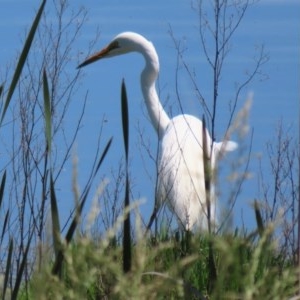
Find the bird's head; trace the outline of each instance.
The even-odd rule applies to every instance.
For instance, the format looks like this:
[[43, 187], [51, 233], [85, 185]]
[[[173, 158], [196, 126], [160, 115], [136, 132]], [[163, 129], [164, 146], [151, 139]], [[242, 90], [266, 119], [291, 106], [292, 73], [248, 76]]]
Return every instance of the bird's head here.
[[149, 41], [139, 34], [132, 32], [123, 32], [118, 35], [104, 48], [100, 51], [87, 58], [84, 62], [79, 65], [78, 68], [83, 67], [96, 61], [103, 58], [107, 58], [124, 54], [135, 51], [140, 52], [143, 45], [148, 43], [152, 45]]

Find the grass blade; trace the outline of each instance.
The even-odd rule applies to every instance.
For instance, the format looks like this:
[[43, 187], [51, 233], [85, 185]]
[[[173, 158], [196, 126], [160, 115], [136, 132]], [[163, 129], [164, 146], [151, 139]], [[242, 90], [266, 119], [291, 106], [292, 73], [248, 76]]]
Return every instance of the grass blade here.
[[96, 168], [95, 171], [94, 176], [96, 175], [104, 159], [107, 154], [108, 151], [110, 147], [112, 142], [112, 138], [111, 137], [107, 144], [104, 150], [103, 151], [98, 163]]
[[45, 124], [45, 133], [47, 145], [47, 148], [50, 154], [51, 151], [51, 135], [52, 137], [51, 130], [51, 108], [50, 97], [49, 88], [46, 71], [44, 68], [43, 77], [43, 88], [44, 100], [44, 104]]
[[10, 102], [15, 89], [20, 76], [24, 65], [28, 55], [30, 48], [34, 38], [35, 33], [37, 29], [44, 7], [46, 3], [46, 0], [44, 0], [41, 5], [35, 18], [28, 35], [26, 40], [22, 51], [11, 83], [8, 92], [4, 105], [0, 122], [0, 127], [2, 123], [6, 112]]
[[2, 178], [0, 188], [0, 209], [2, 204], [4, 191], [6, 180], [6, 170], [5, 170], [3, 175]]
[[8, 224], [9, 210], [6, 211], [8, 212], [6, 212], [3, 224], [2, 232], [1, 236], [0, 245], [1, 245], [4, 238], [4, 233], [5, 235], [6, 228]]
[[[92, 180], [82, 196], [81, 195], [81, 199], [80, 203], [76, 209], [75, 214], [65, 238], [67, 243], [69, 243], [70, 242], [72, 238], [76, 228], [78, 224], [78, 220], [80, 216], [89, 193], [91, 186], [93, 180]], [[93, 179], [94, 179], [110, 147], [112, 141], [112, 137], [108, 142], [103, 151], [101, 155], [94, 174]]]
[[[4, 192], [6, 180], [6, 169], [2, 177], [0, 188], [0, 209], [2, 205]], [[5, 217], [3, 225], [1, 237], [0, 243], [1, 245], [4, 237], [4, 236], [8, 220], [9, 212], [10, 211], [7, 211]]]
[[33, 230], [28, 240], [26, 248], [18, 271], [14, 288], [12, 292], [11, 300], [12, 299], [18, 299], [17, 297], [20, 287], [24, 270], [27, 263], [27, 259], [28, 253], [30, 247], [31, 241], [33, 234]]
[[57, 205], [57, 201], [55, 191], [53, 177], [51, 172], [50, 177], [50, 195], [51, 207], [52, 227], [53, 240], [55, 255], [57, 255], [61, 247], [60, 242], [60, 229], [59, 214]]
[[7, 260], [5, 272], [5, 275], [3, 285], [3, 290], [2, 299], [5, 299], [5, 296], [7, 288], [9, 275], [11, 267], [12, 260], [13, 244], [13, 239], [10, 239], [8, 255]]
[[[79, 222], [79, 216], [80, 218], [85, 203], [90, 190], [93, 179], [90, 183], [81, 197], [81, 199], [80, 204], [76, 207], [74, 216], [70, 226], [65, 237], [65, 240], [68, 245], [71, 241], [75, 232], [77, 226]], [[55, 261], [53, 265], [52, 272], [53, 275], [57, 275], [61, 274], [62, 267], [64, 258], [64, 253], [62, 248], [61, 247], [58, 251]], [[93, 173], [93, 177], [94, 179], [96, 175], [109, 149], [112, 142], [112, 137], [108, 142], [101, 155], [94, 174]]]
[[124, 80], [122, 81], [121, 96], [121, 103], [122, 117], [123, 135], [125, 148], [126, 164], [128, 161], [128, 149], [129, 131], [129, 126], [128, 107], [128, 103], [127, 99], [126, 88]]
[[259, 205], [256, 199], [254, 202], [254, 207], [256, 220], [259, 236], [262, 238], [263, 235], [265, 230], [263, 222], [263, 220], [259, 207]]
[[[126, 214], [124, 219], [123, 248], [123, 270], [125, 274], [131, 270], [131, 263], [132, 259], [131, 252], [131, 245], [130, 218], [130, 212], [126, 212], [124, 209], [125, 215]], [[123, 208], [128, 208], [129, 206], [129, 182], [128, 177], [126, 174], [126, 178], [125, 199], [125, 207]]]
[[[85, 204], [90, 187], [86, 190], [86, 193], [82, 200], [75, 210], [75, 214], [65, 237], [66, 244], [70, 243], [72, 239], [78, 224], [79, 224], [79, 219], [81, 215], [84, 205]], [[52, 274], [55, 275], [61, 276], [62, 266], [63, 266], [64, 254], [64, 249], [61, 247], [58, 251], [56, 257], [52, 270]]]
[[125, 150], [126, 164], [126, 185], [125, 189], [124, 210], [124, 221], [123, 244], [123, 270], [125, 274], [131, 270], [131, 263], [132, 259], [131, 254], [131, 247], [130, 216], [130, 212], [126, 212], [126, 208], [128, 208], [130, 204], [129, 193], [129, 189], [128, 166], [128, 155], [129, 133], [129, 125], [128, 108], [128, 104], [125, 84], [123, 79], [121, 90], [121, 101], [122, 117], [123, 133]]

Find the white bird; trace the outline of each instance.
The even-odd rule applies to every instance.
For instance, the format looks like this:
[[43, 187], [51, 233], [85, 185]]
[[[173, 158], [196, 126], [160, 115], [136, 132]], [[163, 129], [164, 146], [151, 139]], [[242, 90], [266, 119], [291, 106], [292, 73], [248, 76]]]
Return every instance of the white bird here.
[[[145, 62], [145, 66], [141, 74], [141, 87], [145, 102], [152, 124], [158, 135], [159, 139], [158, 182], [156, 192], [156, 196], [160, 207], [165, 201], [177, 217], [180, 225], [189, 230], [195, 227], [202, 229], [208, 228], [207, 215], [208, 217], [208, 207], [206, 199], [204, 168], [203, 139], [203, 132], [206, 132], [207, 148], [207, 152], [210, 156], [210, 166], [211, 170], [215, 169], [218, 156], [224, 152], [233, 150], [237, 148], [237, 143], [230, 141], [226, 141], [217, 143], [212, 141], [207, 129], [202, 130], [203, 125], [201, 120], [191, 115], [183, 114], [170, 119], [161, 104], [156, 89], [155, 84], [159, 71], [159, 61], [157, 53], [152, 43], [141, 35], [133, 32], [123, 32], [116, 36], [104, 49], [88, 58], [81, 64], [77, 67], [79, 68], [103, 58], [107, 58], [132, 52], [137, 52], [143, 55]], [[210, 219], [212, 224], [216, 221], [215, 208], [215, 199], [212, 186], [210, 194]]]

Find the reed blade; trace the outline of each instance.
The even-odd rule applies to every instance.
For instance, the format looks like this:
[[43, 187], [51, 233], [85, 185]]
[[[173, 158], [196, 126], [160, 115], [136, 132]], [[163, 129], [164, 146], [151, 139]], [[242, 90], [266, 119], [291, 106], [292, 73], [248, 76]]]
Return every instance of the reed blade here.
[[24, 66], [30, 49], [41, 17], [46, 3], [46, 0], [44, 0], [40, 6], [32, 25], [26, 40], [22, 51], [14, 73], [12, 81], [10, 85], [6, 99], [3, 108], [2, 115], [0, 121], [0, 126], [1, 126], [7, 110], [19, 79], [23, 68]]
[[131, 248], [130, 213], [127, 209], [130, 206], [129, 191], [128, 164], [129, 132], [128, 102], [127, 99], [126, 87], [123, 79], [121, 90], [121, 99], [122, 117], [123, 133], [125, 150], [126, 166], [126, 184], [125, 188], [124, 211], [124, 217], [123, 240], [123, 270], [125, 274], [131, 270], [131, 263], [132, 259]]

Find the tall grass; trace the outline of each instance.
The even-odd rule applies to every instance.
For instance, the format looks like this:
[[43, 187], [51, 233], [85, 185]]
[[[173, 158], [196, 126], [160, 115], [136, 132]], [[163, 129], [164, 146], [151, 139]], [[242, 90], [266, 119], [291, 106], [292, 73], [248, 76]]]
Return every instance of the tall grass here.
[[[124, 220], [119, 220], [115, 227], [97, 244], [85, 236], [78, 237], [66, 248], [65, 255], [63, 277], [59, 278], [51, 273], [49, 265], [45, 264], [42, 270], [34, 274], [31, 285], [31, 293], [34, 299], [169, 299], [287, 299], [296, 293], [296, 279], [297, 273], [292, 266], [285, 265], [276, 251], [276, 243], [270, 240], [273, 229], [270, 225], [261, 238], [252, 234], [245, 236], [239, 234], [215, 237], [211, 240], [206, 236], [192, 235], [189, 254], [184, 253], [183, 238], [178, 239], [172, 237], [168, 240], [151, 244], [149, 239], [140, 235], [140, 239], [136, 240], [132, 248], [132, 265], [130, 271], [124, 272], [122, 260], [122, 254], [124, 250], [122, 244], [111, 245], [109, 239], [122, 224]], [[210, 274], [207, 262], [210, 242], [213, 242], [217, 275], [213, 289], [209, 292], [207, 288]]]

